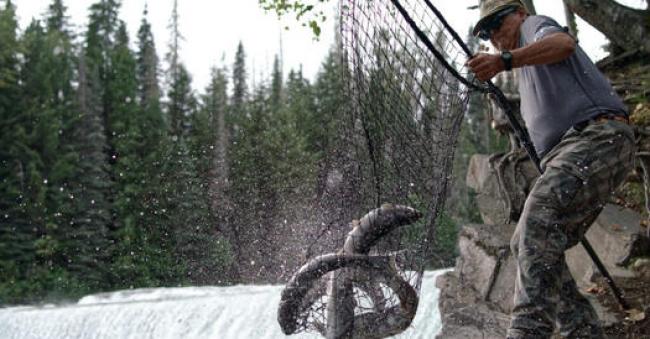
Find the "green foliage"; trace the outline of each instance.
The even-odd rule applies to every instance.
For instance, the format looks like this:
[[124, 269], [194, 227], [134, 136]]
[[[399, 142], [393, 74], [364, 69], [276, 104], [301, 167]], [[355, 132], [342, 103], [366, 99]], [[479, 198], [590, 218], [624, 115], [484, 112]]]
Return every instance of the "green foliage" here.
[[329, 1], [327, 0], [291, 1], [282, 0], [258, 0], [260, 7], [267, 11], [273, 11], [279, 17], [293, 13], [295, 16], [295, 20], [301, 22], [302, 26], [310, 28], [315, 38], [319, 37], [321, 33], [321, 29], [320, 24], [327, 19], [325, 7]]
[[33, 244], [38, 235], [38, 227], [30, 218], [31, 212], [39, 209], [34, 206], [42, 202], [42, 183], [39, 179], [38, 166], [41, 162], [41, 158], [37, 151], [30, 148], [31, 136], [34, 124], [26, 114], [21, 114], [22, 92], [19, 81], [20, 75], [20, 65], [18, 55], [22, 49], [18, 41], [15, 8], [8, 1], [0, 11], [0, 145], [0, 212], [0, 264], [0, 300], [9, 300], [13, 298], [25, 297], [27, 293], [18, 283], [30, 276], [30, 266], [35, 262], [36, 257]]

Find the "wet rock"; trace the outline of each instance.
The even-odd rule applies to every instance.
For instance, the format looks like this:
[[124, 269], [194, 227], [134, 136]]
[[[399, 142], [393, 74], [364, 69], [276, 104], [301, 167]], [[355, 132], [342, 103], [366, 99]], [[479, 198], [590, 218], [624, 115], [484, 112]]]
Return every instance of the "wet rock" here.
[[501, 339], [505, 337], [506, 331], [509, 324], [509, 316], [499, 311], [490, 304], [482, 302], [480, 298], [473, 289], [469, 288], [461, 283], [456, 273], [452, 271], [443, 275], [438, 278], [436, 283], [437, 287], [441, 289], [441, 293], [439, 297], [439, 306], [442, 317], [443, 326], [442, 330], [437, 336], [438, 339], [495, 338]]
[[[637, 213], [626, 208], [609, 204], [604, 209], [592, 226], [588, 230], [586, 237], [611, 275], [615, 278], [634, 278], [637, 274], [626, 267], [618, 265], [622, 258], [629, 257], [638, 250], [639, 243], [636, 239], [643, 235], [644, 230], [641, 226], [641, 216]], [[591, 285], [600, 274], [590, 258], [580, 244], [566, 252], [566, 257], [569, 267], [579, 286], [584, 288]]]
[[539, 174], [537, 170], [524, 151], [520, 149], [504, 154], [491, 156], [478, 154], [471, 157], [466, 179], [467, 185], [477, 192], [476, 198], [480, 213], [484, 222], [492, 225], [510, 223], [517, 220], [521, 212], [527, 195]]
[[512, 298], [516, 269], [516, 265], [510, 253], [509, 243], [511, 235], [514, 231], [515, 225], [467, 225], [462, 228], [459, 239], [459, 257], [457, 261], [456, 268], [464, 288], [472, 289], [482, 301], [493, 303], [499, 311], [509, 313], [512, 308]]
[[478, 154], [471, 157], [468, 169], [466, 182], [469, 187], [475, 190], [477, 194], [476, 198], [481, 216], [484, 222], [488, 224], [493, 224], [502, 223], [507, 220], [506, 209], [506, 201], [501, 198], [501, 194], [496, 173], [491, 167], [489, 160], [491, 156]]
[[[511, 312], [516, 271], [516, 263], [510, 252], [509, 243], [516, 224], [503, 225], [467, 225], [462, 228], [459, 235], [459, 256], [454, 270], [438, 278], [437, 284], [441, 291], [439, 305], [443, 321], [443, 329], [438, 338], [503, 338], [508, 325], [509, 313]], [[589, 232], [592, 244], [615, 277], [632, 276], [638, 273], [615, 265], [617, 258], [621, 253], [625, 253], [627, 234], [624, 227], [614, 227], [615, 231], [610, 232], [601, 229], [608, 226], [611, 220], [629, 220], [619, 214], [626, 214], [633, 219], [628, 210], [621, 210], [615, 206], [608, 206]], [[622, 319], [611, 308], [605, 307], [597, 296], [587, 293], [587, 287], [593, 286], [593, 263], [581, 247], [576, 247], [567, 252], [567, 262], [582, 291], [593, 306], [603, 324], [609, 327]], [[650, 271], [650, 267], [642, 263], [638, 271]]]
[[436, 284], [441, 290], [439, 305], [443, 323], [443, 329], [437, 338], [504, 338], [509, 322], [509, 313], [512, 307], [512, 297], [516, 267], [509, 250], [509, 240], [514, 230], [515, 225], [466, 225], [461, 230], [459, 238], [459, 250], [460, 254], [454, 270], [439, 277]]

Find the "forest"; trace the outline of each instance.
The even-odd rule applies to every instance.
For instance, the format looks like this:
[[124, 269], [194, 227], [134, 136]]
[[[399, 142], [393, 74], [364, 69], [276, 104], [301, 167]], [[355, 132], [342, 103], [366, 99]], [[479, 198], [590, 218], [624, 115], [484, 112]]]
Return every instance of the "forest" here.
[[[237, 49], [235, 61], [204, 70], [212, 75], [208, 87], [198, 91], [192, 88], [192, 78], [183, 63], [177, 8], [170, 14], [171, 39], [163, 59], [144, 10], [133, 51], [125, 22], [119, 18], [120, 0], [98, 0], [89, 7], [89, 22], [82, 32], [73, 31], [63, 0], [52, 0], [43, 18], [33, 20], [24, 30], [18, 27], [15, 2], [4, 0], [0, 5], [0, 304], [34, 303], [73, 298], [93, 292], [144, 287], [282, 282], [311, 252], [311, 248], [288, 243], [286, 234], [304, 232], [308, 244], [319, 240], [313, 236], [335, 227], [346, 233], [348, 219], [375, 206], [364, 197], [358, 179], [340, 195], [331, 193], [341, 173], [364, 172], [365, 166], [350, 148], [350, 120], [341, 52], [335, 43], [315, 79], [307, 79], [298, 68], [284, 74], [281, 60], [277, 56], [266, 78], [250, 86], [244, 44], [232, 47]], [[488, 154], [505, 149], [507, 141], [489, 128], [482, 98], [474, 97], [464, 118], [445, 212], [439, 217], [437, 257], [428, 267], [450, 267], [456, 254], [456, 232], [460, 223], [481, 220], [473, 204], [473, 196], [464, 183], [468, 157], [476, 152]], [[340, 217], [317, 217], [331, 214], [339, 210]], [[478, 42], [467, 38], [474, 49]]]

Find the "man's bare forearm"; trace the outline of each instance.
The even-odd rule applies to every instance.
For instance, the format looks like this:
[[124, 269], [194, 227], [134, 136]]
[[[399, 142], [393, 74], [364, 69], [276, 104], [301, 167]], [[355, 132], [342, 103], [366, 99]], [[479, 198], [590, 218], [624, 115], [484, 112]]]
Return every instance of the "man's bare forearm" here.
[[511, 52], [513, 56], [513, 68], [521, 67], [529, 65], [551, 64], [559, 62], [564, 60], [574, 53], [576, 46], [575, 40], [569, 35], [565, 33], [555, 33], [536, 42], [524, 47], [513, 50]]

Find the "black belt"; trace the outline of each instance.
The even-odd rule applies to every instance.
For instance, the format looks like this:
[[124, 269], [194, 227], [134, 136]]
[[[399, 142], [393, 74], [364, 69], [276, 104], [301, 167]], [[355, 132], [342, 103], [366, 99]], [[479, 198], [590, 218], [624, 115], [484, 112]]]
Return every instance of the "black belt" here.
[[629, 124], [629, 117], [625, 116], [613, 114], [603, 114], [595, 117], [573, 125], [573, 128], [578, 131], [584, 130], [589, 124], [594, 123], [601, 123], [613, 120]]

